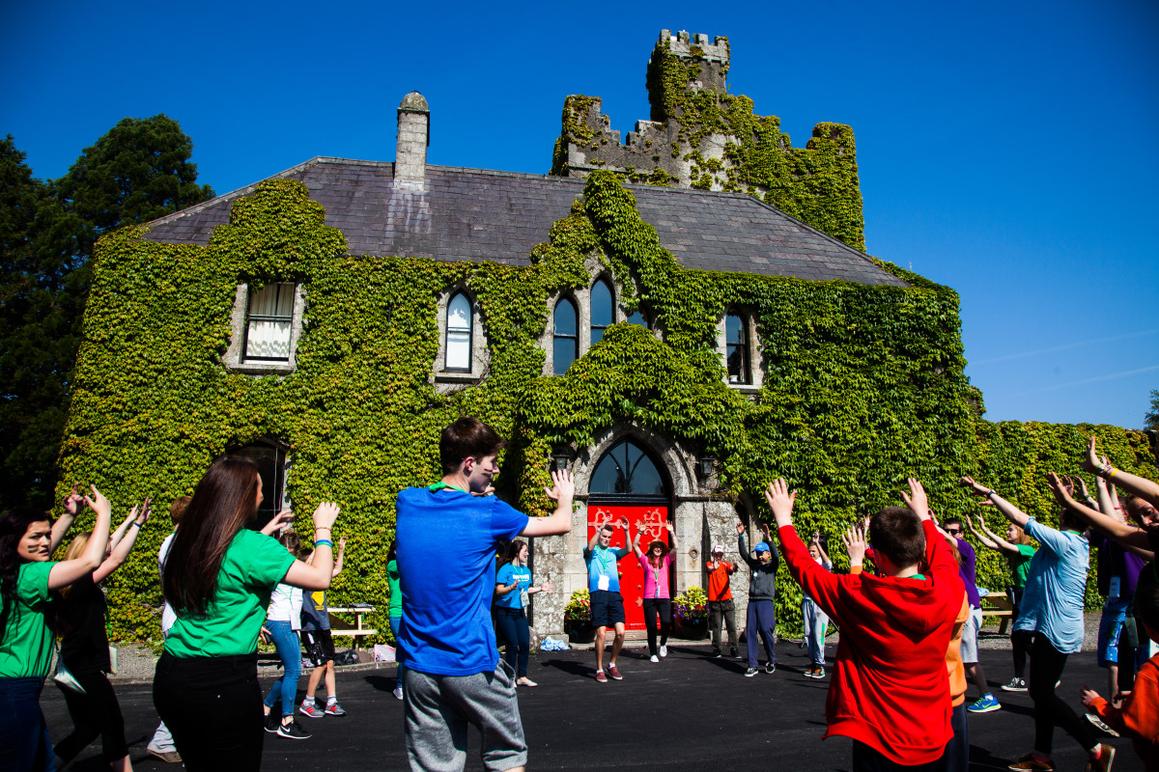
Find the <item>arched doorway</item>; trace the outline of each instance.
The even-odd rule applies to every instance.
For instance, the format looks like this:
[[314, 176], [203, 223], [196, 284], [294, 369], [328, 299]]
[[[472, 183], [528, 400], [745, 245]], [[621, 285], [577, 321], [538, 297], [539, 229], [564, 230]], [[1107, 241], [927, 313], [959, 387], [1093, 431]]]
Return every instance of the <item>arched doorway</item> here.
[[[665, 524], [671, 517], [671, 486], [664, 468], [648, 451], [629, 439], [621, 439], [609, 448], [597, 462], [589, 482], [586, 538], [590, 541], [595, 532], [596, 525], [610, 519], [614, 522], [626, 517], [635, 535], [638, 522], [644, 525], [639, 545], [644, 550], [652, 540], [670, 541]], [[636, 555], [629, 555], [619, 562], [621, 591], [624, 604], [627, 630], [644, 630], [642, 606], [643, 573]], [[623, 531], [617, 528], [613, 535], [612, 546], [631, 549]], [[670, 587], [677, 586], [670, 576]]]

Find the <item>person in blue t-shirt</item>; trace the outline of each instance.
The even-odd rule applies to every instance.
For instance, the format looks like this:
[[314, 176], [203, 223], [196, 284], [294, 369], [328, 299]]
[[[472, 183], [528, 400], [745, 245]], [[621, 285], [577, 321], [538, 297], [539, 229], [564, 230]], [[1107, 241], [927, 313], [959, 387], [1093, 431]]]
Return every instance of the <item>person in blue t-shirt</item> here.
[[[631, 553], [629, 548], [609, 548], [614, 529], [610, 518], [597, 523], [593, 536], [582, 554], [588, 571], [591, 623], [595, 631], [596, 682], [607, 683], [609, 675], [613, 680], [622, 680], [622, 676], [616, 664], [619, 653], [623, 645], [625, 628], [625, 615], [619, 580], [618, 561]], [[606, 633], [608, 626], [614, 627], [614, 639], [607, 674], [604, 670], [603, 662]], [[625, 544], [630, 544], [628, 519], [624, 516], [618, 523], [624, 531]]]
[[545, 590], [554, 589], [550, 583], [534, 587], [532, 573], [528, 565], [529, 549], [525, 541], [517, 540], [512, 542], [507, 552], [507, 560], [499, 569], [496, 579], [495, 599], [496, 623], [499, 633], [506, 643], [505, 661], [517, 674], [517, 686], [534, 687], [538, 684], [527, 677], [530, 642], [530, 632], [527, 615], [530, 596]]
[[504, 444], [494, 430], [474, 417], [464, 417], [442, 430], [439, 449], [444, 474], [441, 481], [428, 487], [408, 488], [398, 493], [396, 521], [397, 559], [403, 610], [397, 642], [408, 672], [404, 683], [406, 748], [411, 769], [461, 769], [465, 766], [468, 723], [482, 731], [482, 759], [487, 769], [521, 769], [527, 762], [527, 749], [516, 699], [514, 674], [500, 661], [489, 611], [496, 582], [495, 555], [499, 544], [523, 536], [557, 535], [570, 531], [574, 485], [567, 470], [552, 472], [553, 488], [546, 493], [557, 504], [550, 517], [530, 518], [491, 494], [491, 482], [499, 470], [496, 457]]

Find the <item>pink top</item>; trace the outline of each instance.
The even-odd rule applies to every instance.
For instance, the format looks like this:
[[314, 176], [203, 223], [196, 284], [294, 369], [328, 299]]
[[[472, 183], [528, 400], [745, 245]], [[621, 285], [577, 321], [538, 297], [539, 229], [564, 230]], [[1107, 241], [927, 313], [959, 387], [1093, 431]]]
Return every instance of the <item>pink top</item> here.
[[647, 554], [638, 557], [641, 564], [644, 581], [643, 597], [647, 599], [655, 598], [672, 599], [669, 587], [669, 568], [673, 559], [671, 550], [662, 557], [660, 568], [654, 568], [649, 561]]

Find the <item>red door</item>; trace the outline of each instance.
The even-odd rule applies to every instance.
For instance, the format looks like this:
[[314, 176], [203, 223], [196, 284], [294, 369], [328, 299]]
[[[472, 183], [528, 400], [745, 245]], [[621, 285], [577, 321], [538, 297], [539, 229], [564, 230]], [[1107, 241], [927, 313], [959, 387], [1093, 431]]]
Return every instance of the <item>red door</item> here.
[[[640, 550], [646, 550], [649, 543], [655, 539], [669, 543], [669, 535], [664, 525], [668, 518], [668, 508], [663, 505], [608, 505], [590, 504], [588, 508], [587, 536], [589, 543], [595, 532], [596, 524], [606, 521], [610, 518], [615, 527], [610, 544], [611, 548], [631, 548], [631, 544], [626, 540], [624, 531], [617, 525], [625, 516], [630, 525], [632, 535], [636, 535], [638, 522], [643, 522], [644, 528], [639, 542]], [[620, 560], [618, 564], [621, 592], [625, 609], [626, 630], [644, 630], [642, 606], [643, 592], [643, 570], [636, 555], [632, 553]], [[670, 575], [670, 586], [675, 592], [675, 586]]]

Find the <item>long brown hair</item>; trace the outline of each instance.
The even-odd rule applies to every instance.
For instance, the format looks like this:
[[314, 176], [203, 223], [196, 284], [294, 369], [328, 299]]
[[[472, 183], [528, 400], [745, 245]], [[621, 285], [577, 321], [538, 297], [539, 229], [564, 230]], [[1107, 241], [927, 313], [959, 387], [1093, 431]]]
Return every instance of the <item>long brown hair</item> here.
[[177, 612], [203, 617], [215, 592], [219, 573], [227, 548], [235, 536], [256, 514], [257, 504], [258, 469], [251, 461], [235, 457], [223, 457], [215, 461], [198, 484], [173, 539], [163, 574], [163, 590], [165, 598]]

